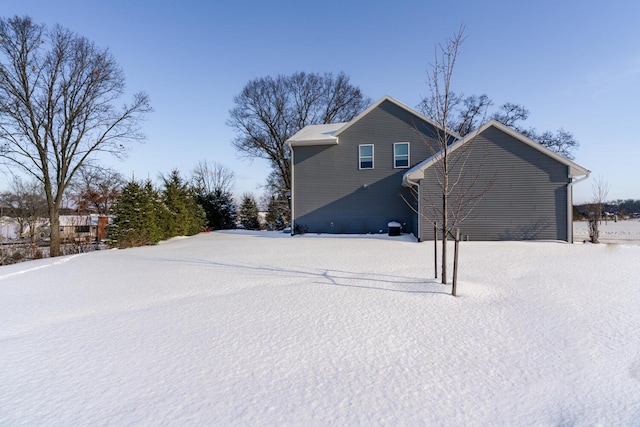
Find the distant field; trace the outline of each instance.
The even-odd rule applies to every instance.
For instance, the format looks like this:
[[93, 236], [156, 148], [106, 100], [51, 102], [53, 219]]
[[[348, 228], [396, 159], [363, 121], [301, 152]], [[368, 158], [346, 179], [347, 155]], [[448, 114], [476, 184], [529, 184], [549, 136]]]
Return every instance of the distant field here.
[[[630, 220], [619, 220], [616, 222], [611, 220], [607, 221], [602, 221], [600, 227], [600, 241], [603, 243], [623, 243], [636, 242], [640, 243], [640, 219], [632, 219]], [[573, 226], [574, 228], [574, 241], [579, 242], [589, 239], [588, 230], [588, 223], [585, 221], [576, 221]]]

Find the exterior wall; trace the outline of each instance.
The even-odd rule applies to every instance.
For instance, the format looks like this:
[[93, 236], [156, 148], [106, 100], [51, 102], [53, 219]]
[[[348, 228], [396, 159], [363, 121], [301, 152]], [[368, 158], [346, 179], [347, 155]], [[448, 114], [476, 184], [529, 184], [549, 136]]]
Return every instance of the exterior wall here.
[[61, 238], [65, 241], [99, 241], [106, 238], [106, 227], [110, 221], [110, 217], [93, 214], [88, 215], [66, 215], [60, 216], [60, 226]]
[[0, 241], [13, 240], [18, 239], [22, 236], [19, 235], [19, 225], [16, 219], [8, 216], [0, 217]]
[[[568, 183], [568, 167], [494, 127], [490, 127], [453, 154], [461, 159], [468, 155], [466, 163], [467, 183], [477, 176], [478, 182], [471, 194], [485, 194], [460, 226], [462, 236], [468, 236], [469, 240], [568, 240]], [[441, 192], [436, 185], [438, 165], [434, 165], [425, 171], [425, 179], [420, 181], [420, 189], [424, 214], [433, 218], [437, 216], [429, 206], [433, 206], [431, 200], [441, 205]], [[433, 240], [433, 224], [421, 215], [421, 240]], [[460, 170], [459, 164], [449, 176], [455, 176]]]
[[[339, 144], [335, 145], [293, 147], [293, 231], [305, 231], [317, 233], [370, 233], [387, 232], [387, 222], [396, 221], [406, 225], [406, 231], [417, 233], [417, 214], [405, 201], [415, 200], [409, 189], [402, 187], [402, 176], [408, 169], [394, 169], [393, 164], [393, 144], [399, 142], [410, 142], [410, 167], [432, 155], [432, 148], [426, 144], [432, 142], [433, 128], [412, 114], [390, 102], [386, 101], [356, 122], [339, 136]], [[359, 170], [358, 148], [359, 144], [374, 144], [374, 169]]]

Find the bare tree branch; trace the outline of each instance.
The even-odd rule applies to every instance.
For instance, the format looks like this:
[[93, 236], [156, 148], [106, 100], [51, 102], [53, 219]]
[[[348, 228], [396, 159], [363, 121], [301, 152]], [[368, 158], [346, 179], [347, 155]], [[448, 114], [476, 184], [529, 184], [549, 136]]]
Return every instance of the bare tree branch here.
[[215, 162], [210, 162], [203, 160], [198, 163], [193, 170], [192, 177], [193, 185], [199, 193], [208, 194], [212, 194], [217, 191], [221, 193], [231, 193], [235, 183], [235, 175], [233, 171], [222, 164]]
[[120, 173], [112, 169], [94, 166], [90, 166], [86, 163], [78, 172], [75, 179], [70, 185], [71, 195], [76, 208], [79, 212], [88, 213], [94, 213], [106, 215], [111, 213], [111, 208], [117, 200], [121, 190], [126, 181]]
[[11, 191], [0, 194], [0, 202], [3, 207], [3, 213], [11, 215], [17, 222], [19, 227], [18, 234], [20, 238], [27, 234], [32, 242], [37, 240], [39, 227], [44, 225], [42, 219], [46, 216], [47, 210], [46, 199], [39, 182], [35, 180], [25, 181], [18, 177], [14, 176], [11, 185]]
[[[437, 132], [436, 145], [432, 154], [433, 165], [426, 170], [425, 181], [433, 183], [432, 192], [427, 185], [421, 185], [422, 194], [416, 194], [422, 208], [419, 214], [430, 222], [440, 231], [442, 239], [442, 283], [447, 284], [447, 243], [449, 236], [453, 236], [453, 231], [463, 223], [492, 185], [492, 180], [483, 180], [480, 173], [487, 151], [486, 144], [480, 148], [485, 154], [478, 157], [478, 141], [474, 141], [475, 155], [471, 161], [472, 144], [452, 145], [459, 135], [450, 130], [451, 126], [464, 133], [469, 133], [470, 129], [483, 122], [486, 116], [486, 110], [492, 103], [486, 95], [464, 98], [452, 91], [452, 82], [455, 65], [462, 44], [465, 39], [465, 28], [463, 24], [457, 32], [443, 44], [436, 47], [434, 60], [428, 71], [428, 86], [431, 94], [423, 100], [422, 107], [439, 126]], [[460, 111], [465, 111], [459, 118], [455, 115]]]
[[59, 26], [48, 30], [42, 25], [36, 25], [27, 17], [15, 17], [10, 19], [0, 19], [0, 144], [0, 158], [8, 165], [22, 170], [42, 183], [47, 200], [52, 231], [51, 240], [51, 256], [60, 255], [60, 242], [58, 213], [65, 191], [82, 166], [93, 159], [95, 154], [103, 152], [122, 157], [126, 153], [127, 143], [144, 139], [139, 126], [144, 115], [151, 111], [147, 94], [136, 93], [131, 104], [118, 108], [113, 104], [124, 95], [124, 74], [108, 50], [99, 48], [85, 38]]
[[590, 239], [591, 243], [599, 243], [599, 226], [603, 215], [603, 211], [610, 188], [609, 184], [605, 182], [603, 177], [599, 176], [592, 184], [592, 188], [593, 198], [591, 203], [587, 205], [588, 213], [588, 226]]
[[284, 193], [291, 188], [291, 171], [289, 150], [285, 143], [292, 135], [307, 125], [349, 121], [366, 108], [372, 102], [361, 94], [360, 89], [352, 85], [344, 72], [335, 76], [331, 73], [319, 74], [299, 72], [289, 76], [265, 77], [250, 81], [234, 99], [235, 106], [230, 112], [230, 118], [226, 123], [236, 131], [236, 137], [233, 143], [240, 153], [249, 158], [261, 158], [269, 161], [278, 178], [280, 192]]

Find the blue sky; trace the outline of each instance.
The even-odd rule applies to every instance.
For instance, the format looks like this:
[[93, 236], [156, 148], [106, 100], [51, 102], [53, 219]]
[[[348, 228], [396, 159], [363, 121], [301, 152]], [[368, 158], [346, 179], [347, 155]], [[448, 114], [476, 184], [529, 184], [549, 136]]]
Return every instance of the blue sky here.
[[[462, 48], [454, 77], [454, 90], [468, 94], [488, 94], [497, 105], [507, 101], [523, 104], [532, 112], [526, 124], [542, 131], [563, 128], [573, 133], [581, 144], [574, 159], [610, 184], [609, 199], [640, 198], [640, 189], [635, 174], [640, 157], [638, 130], [640, 90], [640, 1], [619, 1], [445, 1], [299, 1], [241, 1], [31, 0], [2, 0], [1, 16], [28, 15], [37, 23], [60, 24], [109, 49], [124, 70], [130, 92], [147, 91], [155, 110], [143, 125], [149, 141], [133, 147], [126, 161], [107, 160], [110, 165], [129, 177], [154, 179], [176, 167], [187, 176], [200, 160], [218, 161], [236, 172], [236, 193], [250, 191], [258, 195], [269, 169], [265, 162], [243, 160], [232, 146], [233, 132], [225, 123], [234, 98], [251, 78], [298, 72], [345, 72], [373, 101], [387, 94], [412, 107], [428, 92], [426, 70], [433, 59], [434, 46], [455, 32], [464, 22], [468, 36]], [[577, 204], [592, 198], [592, 179], [575, 186], [574, 200]]]

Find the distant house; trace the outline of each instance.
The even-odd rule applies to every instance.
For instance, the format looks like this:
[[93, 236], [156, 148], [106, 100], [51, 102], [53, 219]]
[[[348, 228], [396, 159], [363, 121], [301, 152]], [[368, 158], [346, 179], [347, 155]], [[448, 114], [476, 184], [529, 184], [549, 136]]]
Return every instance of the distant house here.
[[[292, 155], [292, 232], [345, 233], [373, 233], [386, 232], [388, 223], [392, 221], [400, 223], [405, 231], [413, 233], [419, 240], [433, 240], [433, 225], [424, 201], [438, 196], [435, 169], [437, 163], [437, 124], [423, 115], [390, 97], [383, 97], [350, 122], [305, 127], [288, 140]], [[467, 149], [470, 163], [479, 169], [478, 179], [491, 183], [483, 197], [461, 226], [463, 233], [473, 240], [508, 240], [543, 239], [572, 241], [572, 185], [590, 175], [587, 169], [529, 139], [525, 136], [495, 121], [491, 121], [464, 138], [453, 138], [450, 150]]]
[[2, 216], [0, 219], [0, 241], [15, 240], [19, 238], [19, 226], [18, 221], [14, 218], [7, 216]]
[[83, 241], [87, 242], [92, 241], [99, 241], [106, 238], [106, 228], [111, 219], [108, 216], [93, 214], [87, 215], [63, 215], [59, 216], [61, 237], [62, 241], [74, 241], [78, 242]]
[[[39, 218], [36, 220], [29, 220], [23, 219], [22, 226], [17, 218], [7, 216], [3, 216], [0, 220], [0, 241], [17, 241], [23, 239], [27, 240], [32, 238], [36, 240], [41, 237], [44, 228], [48, 229], [48, 220], [45, 218]], [[30, 226], [35, 226], [33, 231]]]

